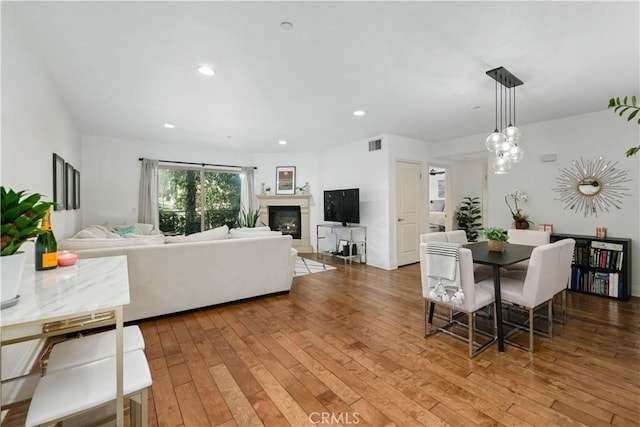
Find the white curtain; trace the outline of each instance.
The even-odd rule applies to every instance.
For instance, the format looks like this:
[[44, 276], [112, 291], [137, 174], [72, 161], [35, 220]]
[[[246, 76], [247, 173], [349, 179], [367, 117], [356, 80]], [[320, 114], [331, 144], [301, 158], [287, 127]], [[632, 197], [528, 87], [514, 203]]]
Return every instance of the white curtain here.
[[138, 209], [139, 215], [139, 222], [153, 225], [155, 229], [159, 229], [158, 191], [158, 168], [159, 160], [143, 159], [141, 168], [139, 196], [139, 205]]
[[254, 167], [242, 167], [241, 175], [241, 208], [240, 215], [244, 209], [245, 212], [255, 211], [258, 208], [255, 201], [254, 178]]

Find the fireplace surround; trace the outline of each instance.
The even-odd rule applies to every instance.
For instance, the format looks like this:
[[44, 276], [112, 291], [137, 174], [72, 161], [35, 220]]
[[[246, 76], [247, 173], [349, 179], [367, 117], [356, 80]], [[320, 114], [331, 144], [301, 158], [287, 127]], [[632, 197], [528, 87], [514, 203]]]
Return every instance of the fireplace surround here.
[[[309, 207], [311, 195], [259, 195], [255, 197], [260, 201], [260, 219], [261, 223], [268, 225], [274, 230], [279, 229], [285, 234], [291, 234], [293, 238], [292, 246], [302, 253], [312, 253], [313, 249], [310, 243]], [[293, 208], [299, 209], [299, 216], [293, 216]], [[274, 221], [274, 212], [276, 218], [280, 218], [276, 224]], [[297, 226], [294, 224], [297, 220]], [[298, 228], [294, 231], [292, 228]]]

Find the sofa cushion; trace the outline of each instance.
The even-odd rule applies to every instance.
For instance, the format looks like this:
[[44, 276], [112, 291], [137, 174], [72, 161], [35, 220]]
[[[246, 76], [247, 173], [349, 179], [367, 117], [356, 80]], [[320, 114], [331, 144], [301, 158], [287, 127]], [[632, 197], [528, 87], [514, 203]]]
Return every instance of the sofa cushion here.
[[178, 243], [198, 241], [224, 240], [229, 238], [229, 230], [227, 225], [223, 225], [223, 226], [197, 233], [194, 233], [187, 236], [171, 236], [166, 238], [166, 243]]
[[273, 231], [267, 226], [265, 227], [243, 228], [237, 228], [231, 229], [229, 233], [231, 239], [243, 238], [260, 237], [273, 236], [282, 235], [281, 231]]
[[71, 238], [77, 239], [81, 239], [110, 238], [119, 238], [121, 237], [112, 232], [106, 227], [99, 225], [92, 225], [81, 230]]

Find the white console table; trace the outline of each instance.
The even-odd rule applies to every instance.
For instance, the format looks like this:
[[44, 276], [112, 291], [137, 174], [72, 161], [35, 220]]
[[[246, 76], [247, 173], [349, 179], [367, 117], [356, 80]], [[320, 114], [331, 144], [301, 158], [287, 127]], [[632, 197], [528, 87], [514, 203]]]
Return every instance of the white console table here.
[[[361, 225], [355, 225], [351, 224], [347, 225], [326, 223], [317, 225], [316, 246], [318, 253], [324, 255], [331, 255], [344, 260], [345, 264], [348, 260], [350, 264], [355, 259], [362, 263], [366, 263], [367, 249], [367, 242], [366, 227]], [[335, 251], [320, 251], [320, 241], [326, 238], [330, 233], [336, 236]], [[346, 240], [348, 247], [347, 254], [337, 254], [340, 240]], [[353, 244], [357, 247], [357, 254], [353, 254]], [[325, 234], [321, 233], [321, 230], [329, 231]]]
[[[2, 309], [0, 313], [0, 332], [3, 346], [25, 341], [63, 334], [112, 324], [116, 324], [116, 395], [116, 418], [118, 427], [123, 426], [123, 322], [122, 307], [130, 302], [127, 262], [126, 256], [118, 256], [79, 260], [75, 266], [36, 272], [33, 265], [26, 265], [19, 291], [19, 299], [16, 305]], [[0, 401], [0, 407], [5, 409], [18, 402], [28, 400], [31, 395], [25, 396], [25, 389], [37, 383], [40, 373], [12, 379], [2, 379], [2, 399], [12, 395], [11, 401]], [[18, 329], [34, 325], [42, 325], [42, 332], [34, 335], [20, 336]]]

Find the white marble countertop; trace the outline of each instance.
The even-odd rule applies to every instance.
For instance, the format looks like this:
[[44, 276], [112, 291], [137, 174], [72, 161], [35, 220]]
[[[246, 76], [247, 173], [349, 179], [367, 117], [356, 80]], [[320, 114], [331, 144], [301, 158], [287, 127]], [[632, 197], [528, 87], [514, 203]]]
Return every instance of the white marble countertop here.
[[25, 265], [22, 281], [18, 292], [20, 296], [17, 304], [0, 310], [0, 329], [43, 320], [70, 317], [82, 313], [107, 310], [130, 303], [127, 261], [126, 255], [78, 260], [76, 265], [68, 267], [59, 267], [53, 270], [35, 271], [33, 265]]

